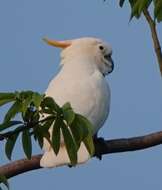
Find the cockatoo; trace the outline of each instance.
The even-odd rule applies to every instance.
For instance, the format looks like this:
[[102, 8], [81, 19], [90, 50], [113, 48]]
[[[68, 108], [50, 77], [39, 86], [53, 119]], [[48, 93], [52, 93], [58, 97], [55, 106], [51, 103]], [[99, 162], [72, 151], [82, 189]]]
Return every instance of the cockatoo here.
[[[48, 44], [57, 47], [62, 48], [61, 57], [61, 70], [56, 76], [50, 83], [46, 91], [46, 95], [51, 97], [61, 106], [67, 102], [70, 102], [72, 107], [76, 113], [78, 113], [86, 117], [94, 126], [93, 131], [94, 136], [103, 125], [108, 116], [109, 112], [110, 104], [110, 89], [108, 84], [105, 78], [105, 76], [113, 71], [114, 66], [113, 61], [111, 57], [112, 53], [112, 48], [106, 43], [99, 39], [87, 37], [84, 38], [64, 41], [59, 41], [44, 39]], [[70, 163], [63, 137], [62, 136], [60, 149], [57, 155], [54, 152], [52, 148], [48, 142], [44, 139], [44, 154], [39, 162], [42, 167], [54, 167], [62, 165], [69, 165]], [[86, 162], [91, 158], [84, 144], [82, 142], [77, 153], [78, 161], [77, 159], [77, 164], [81, 164]], [[51, 134], [52, 129], [50, 129]]]

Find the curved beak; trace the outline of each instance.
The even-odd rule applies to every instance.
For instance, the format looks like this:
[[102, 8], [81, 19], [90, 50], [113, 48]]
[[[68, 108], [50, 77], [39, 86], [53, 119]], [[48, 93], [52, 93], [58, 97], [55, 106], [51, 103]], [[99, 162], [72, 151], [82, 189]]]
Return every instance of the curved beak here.
[[111, 67], [112, 69], [110, 73], [114, 70], [114, 62], [112, 58], [111, 57], [110, 63], [111, 61]]
[[64, 49], [65, 48], [69, 47], [72, 43], [72, 41], [68, 40], [64, 41], [50, 40], [46, 38], [43, 38], [43, 42], [44, 41], [49, 45], [60, 48]]
[[106, 55], [103, 57], [111, 63], [111, 71], [108, 72], [111, 73], [114, 69], [114, 62], [111, 56], [112, 55]]

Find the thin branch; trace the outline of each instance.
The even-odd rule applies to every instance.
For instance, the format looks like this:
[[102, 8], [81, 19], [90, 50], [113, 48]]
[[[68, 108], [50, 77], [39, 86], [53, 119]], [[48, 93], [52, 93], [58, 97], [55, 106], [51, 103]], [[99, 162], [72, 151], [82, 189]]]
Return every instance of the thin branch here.
[[161, 75], [162, 77], [162, 53], [160, 44], [157, 33], [156, 27], [156, 23], [152, 18], [148, 10], [146, 8], [143, 12], [144, 15], [149, 25], [151, 32], [153, 43], [154, 44], [154, 48], [158, 62], [159, 67]]
[[[123, 152], [140, 150], [152, 147], [158, 145], [162, 144], [162, 131], [154, 133], [143, 136], [128, 138], [117, 139], [109, 140], [104, 141], [106, 140], [100, 138], [97, 140], [95, 140], [95, 155], [93, 156], [99, 157], [102, 155], [106, 154]], [[33, 170], [40, 169], [40, 160], [42, 155], [35, 155], [37, 156], [33, 156], [31, 160], [23, 159], [15, 161], [0, 167], [0, 174], [4, 175], [8, 178], [10, 178], [23, 173]]]

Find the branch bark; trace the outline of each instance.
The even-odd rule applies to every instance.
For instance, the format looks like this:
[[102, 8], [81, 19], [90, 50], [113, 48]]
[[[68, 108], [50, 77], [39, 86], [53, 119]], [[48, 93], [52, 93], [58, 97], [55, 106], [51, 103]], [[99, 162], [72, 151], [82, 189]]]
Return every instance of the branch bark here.
[[[94, 157], [99, 157], [103, 155], [113, 153], [117, 153], [131, 151], [135, 151], [144, 149], [152, 147], [158, 145], [162, 144], [162, 130], [158, 132], [154, 133], [143, 136], [134, 137], [130, 138], [125, 138], [109, 140], [105, 140], [101, 138], [95, 140], [95, 153]], [[33, 170], [39, 169], [41, 168], [39, 163], [42, 155], [34, 155], [31, 160], [23, 159], [15, 161], [0, 167], [0, 175], [4, 175], [8, 178], [10, 178], [23, 173]]]
[[143, 12], [143, 13], [145, 17], [147, 22], [148, 22], [151, 32], [153, 42], [154, 46], [154, 48], [158, 62], [159, 67], [161, 75], [162, 77], [162, 53], [160, 43], [159, 41], [157, 32], [156, 27], [156, 23], [152, 18], [148, 10], [146, 8]]

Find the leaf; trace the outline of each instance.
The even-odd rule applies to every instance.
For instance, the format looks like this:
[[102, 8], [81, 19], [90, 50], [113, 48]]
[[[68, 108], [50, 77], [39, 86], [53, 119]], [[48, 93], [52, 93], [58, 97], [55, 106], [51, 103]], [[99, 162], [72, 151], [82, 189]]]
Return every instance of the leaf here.
[[34, 104], [37, 109], [38, 109], [43, 99], [44, 95], [40, 95], [39, 93], [35, 92], [34, 94], [33, 92], [32, 99]]
[[64, 139], [65, 144], [67, 151], [68, 155], [72, 165], [76, 165], [77, 163], [77, 148], [74, 140], [67, 126], [63, 123], [62, 127], [61, 125], [62, 132]]
[[78, 117], [77, 113], [73, 122], [70, 126], [71, 131], [77, 145], [77, 150], [79, 149], [81, 141], [83, 141], [84, 138], [88, 136], [89, 132], [89, 131], [82, 121], [80, 121], [80, 117]]
[[37, 140], [40, 147], [42, 150], [43, 144], [43, 135], [41, 130], [41, 126], [40, 125], [36, 125], [38, 126], [35, 126], [34, 130], [34, 134], [35, 140]]
[[[40, 127], [37, 127], [35, 132], [37, 133], [37, 137], [40, 138], [38, 136], [45, 138], [46, 138], [46, 139], [52, 147], [52, 141], [51, 143], [49, 129], [52, 125], [54, 121], [54, 118], [53, 118], [51, 119], [50, 119], [45, 122], [43, 122], [45, 123], [38, 126]], [[50, 118], [50, 116], [48, 117], [45, 119]], [[42, 139], [37, 139], [40, 140]]]
[[14, 101], [15, 99], [15, 93], [0, 93], [0, 106], [1, 106], [10, 102]]
[[30, 97], [31, 99], [34, 92], [30, 90], [27, 91], [23, 91], [17, 94], [17, 99], [21, 100], [22, 102], [25, 98], [26, 99]]
[[136, 0], [136, 1], [133, 5], [132, 3], [132, 7], [130, 19], [131, 21], [134, 16], [138, 19], [140, 16], [138, 9], [139, 11], [139, 7], [141, 0]]
[[37, 134], [37, 139], [40, 147], [42, 150], [43, 144], [43, 137], [40, 133], [38, 136]]
[[158, 20], [156, 21], [161, 22], [162, 20], [162, 1], [160, 0], [155, 0], [154, 3], [154, 8], [155, 6], [154, 11], [154, 17]]
[[12, 153], [17, 139], [19, 134], [20, 133], [15, 133], [17, 134], [14, 134], [10, 137], [8, 138], [6, 143], [5, 146], [5, 152], [8, 159], [11, 160]]
[[92, 136], [90, 135], [88, 135], [83, 141], [90, 155], [93, 156], [95, 151], [95, 149]]
[[79, 114], [77, 114], [77, 118], [80, 123], [82, 123], [83, 127], [86, 127], [88, 129], [88, 133], [92, 135], [93, 137], [93, 128], [94, 128], [90, 121], [86, 118], [83, 116]]
[[63, 114], [63, 116], [68, 125], [70, 125], [73, 121], [75, 118], [75, 114], [70, 104], [71, 103], [68, 103], [64, 104], [62, 108]]
[[138, 11], [139, 14], [141, 14], [143, 10], [148, 8], [152, 1], [153, 0], [141, 0], [139, 4]]
[[60, 142], [61, 144], [60, 140], [61, 136], [60, 138], [60, 130], [62, 123], [63, 122], [61, 118], [56, 118], [56, 120], [54, 122], [52, 133], [52, 146], [55, 153], [57, 155], [59, 151], [60, 147]]
[[11, 121], [4, 123], [0, 124], [0, 132], [10, 127], [13, 127], [15, 125], [22, 124], [22, 122], [20, 121]]
[[50, 127], [51, 127], [53, 123], [55, 118], [51, 118], [50, 116], [45, 118], [48, 119], [44, 122], [43, 122], [42, 126], [42, 130], [47, 131], [48, 131]]
[[22, 134], [22, 143], [24, 152], [28, 159], [31, 159], [32, 150], [31, 137], [29, 131], [30, 130], [24, 130]]
[[9, 184], [7, 179], [4, 175], [0, 175], [0, 183], [3, 183], [9, 190]]
[[14, 100], [15, 98], [15, 93], [0, 93], [0, 100], [5, 100], [10, 99]]
[[36, 111], [33, 113], [32, 122], [34, 123], [38, 123], [39, 119], [40, 119], [40, 115], [38, 111]]
[[80, 124], [82, 124], [82, 126], [87, 128], [88, 130], [88, 134], [83, 140], [84, 143], [90, 155], [93, 156], [94, 152], [94, 148], [93, 137], [93, 126], [88, 119], [87, 119], [83, 116], [79, 114], [77, 114], [78, 119]]
[[3, 105], [13, 101], [13, 99], [2, 99], [4, 100], [0, 100], [0, 106], [4, 106]]
[[6, 114], [4, 119], [4, 123], [9, 121], [14, 117], [15, 117], [16, 114], [21, 111], [21, 108], [22, 106], [20, 101], [16, 101], [10, 108]]
[[32, 97], [28, 96], [30, 97], [27, 97], [27, 98], [23, 100], [22, 105], [22, 110], [21, 110], [24, 116], [26, 112], [28, 108], [29, 108], [32, 101]]
[[49, 97], [45, 97], [41, 103], [41, 106], [43, 109], [47, 107], [48, 108], [52, 111], [54, 111], [59, 112], [60, 110], [60, 108], [56, 103], [53, 98]]
[[126, 0], [120, 0], [119, 2], [119, 6], [122, 7], [123, 7], [123, 5], [125, 1]]

